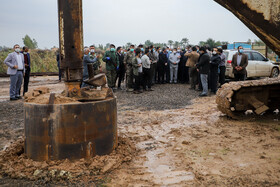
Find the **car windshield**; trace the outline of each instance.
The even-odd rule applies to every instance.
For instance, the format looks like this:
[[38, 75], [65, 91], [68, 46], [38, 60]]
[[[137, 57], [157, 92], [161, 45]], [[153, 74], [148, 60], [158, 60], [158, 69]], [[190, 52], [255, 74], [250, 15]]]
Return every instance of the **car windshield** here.
[[226, 57], [225, 59], [228, 60], [229, 52], [224, 52], [224, 53]]

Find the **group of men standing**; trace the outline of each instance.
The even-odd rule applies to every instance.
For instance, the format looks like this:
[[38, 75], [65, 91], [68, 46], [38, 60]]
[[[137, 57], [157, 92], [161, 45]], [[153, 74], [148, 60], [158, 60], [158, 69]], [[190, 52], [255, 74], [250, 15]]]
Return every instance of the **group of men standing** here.
[[[184, 55], [188, 57], [187, 65], [189, 69], [191, 89], [195, 90], [198, 84], [198, 91], [203, 91], [200, 95], [201, 97], [209, 95], [208, 94], [209, 87], [212, 94], [216, 94], [218, 87], [218, 81], [221, 87], [225, 83], [226, 61], [226, 57], [224, 53], [223, 54], [223, 49], [215, 47], [211, 51], [205, 47], [196, 46], [192, 48], [192, 51], [188, 52]], [[248, 64], [248, 58], [244, 51], [242, 46], [238, 46], [238, 51], [233, 57], [232, 62], [233, 72], [235, 77], [235, 81], [244, 81], [246, 73], [246, 68]]]
[[[196, 90], [198, 84], [198, 91], [202, 91], [201, 96], [208, 96], [208, 89], [210, 88], [212, 94], [216, 94], [218, 87], [218, 81], [222, 85], [225, 83], [226, 59], [223, 49], [214, 47], [212, 50], [206, 47], [190, 46], [182, 50], [179, 48], [173, 48], [172, 50], [168, 47], [162, 49], [159, 47], [156, 48], [152, 45], [144, 49], [144, 46], [140, 44], [137, 48], [133, 44], [127, 50], [120, 47], [116, 49], [115, 45], [111, 44], [109, 50], [106, 51], [103, 57], [103, 60], [106, 64], [106, 74], [108, 82], [108, 86], [114, 90], [121, 89], [121, 83], [126, 79], [126, 87], [127, 91], [136, 93], [138, 94], [144, 91], [153, 91], [152, 85], [156, 83], [160, 84], [171, 83], [175, 84], [179, 82], [184, 83], [190, 83], [192, 90]], [[238, 53], [234, 56], [232, 61], [233, 71], [236, 80], [245, 80], [246, 68], [248, 64], [248, 57], [243, 52], [242, 45], [238, 49]], [[89, 49], [85, 48], [84, 65], [84, 79], [88, 78], [86, 63], [92, 63], [96, 64], [98, 61], [98, 57], [92, 56], [90, 59], [89, 54], [94, 54], [94, 49]], [[98, 65], [94, 66], [96, 71], [100, 63]], [[117, 79], [119, 81], [116, 88]]]
[[[221, 85], [225, 84], [226, 58], [221, 48], [213, 48], [211, 51], [205, 47], [194, 46], [182, 51], [176, 48], [171, 51], [168, 47], [162, 49], [159, 47], [156, 48], [152, 45], [144, 49], [144, 45], [140, 45], [136, 48], [133, 44], [127, 51], [121, 47], [116, 48], [115, 45], [111, 44], [109, 50], [106, 51], [102, 59], [106, 64], [106, 75], [109, 87], [115, 90], [118, 78], [117, 88], [121, 90], [121, 83], [126, 80], [126, 90], [138, 94], [144, 91], [153, 91], [152, 84], [178, 83], [178, 74], [181, 82], [189, 80], [191, 87], [189, 88], [195, 90], [198, 84], [198, 90], [203, 92], [199, 96], [207, 96], [209, 87], [214, 95], [218, 88], [218, 79]], [[28, 91], [28, 87], [30, 74], [30, 55], [26, 46], [21, 50], [19, 45], [15, 44], [13, 52], [8, 55], [4, 62], [8, 67], [7, 74], [10, 75], [10, 100], [14, 101], [22, 98], [20, 94], [23, 77], [24, 83], [23, 95]], [[233, 56], [232, 63], [233, 71], [236, 81], [244, 81], [246, 76], [246, 68], [248, 64], [248, 57], [244, 52], [243, 46], [238, 46], [238, 52]], [[95, 48], [93, 45], [84, 49], [83, 66], [83, 81], [89, 78], [87, 66], [89, 63], [93, 64], [93, 69], [95, 74], [101, 73], [100, 68], [101, 64], [99, 60], [100, 55], [95, 53]], [[81, 86], [83, 87], [87, 86], [84, 81]]]

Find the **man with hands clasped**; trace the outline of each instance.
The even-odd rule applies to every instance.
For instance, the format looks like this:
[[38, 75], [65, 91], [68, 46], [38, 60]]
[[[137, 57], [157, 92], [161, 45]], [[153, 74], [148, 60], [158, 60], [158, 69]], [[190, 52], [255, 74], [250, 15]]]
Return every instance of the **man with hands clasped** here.
[[180, 57], [180, 53], [177, 53], [177, 49], [175, 48], [174, 48], [172, 53], [169, 55], [170, 67], [170, 83], [172, 83], [173, 81], [173, 77], [174, 79], [174, 83], [176, 84], [177, 82], [178, 69], [178, 65], [180, 61], [181, 55]]

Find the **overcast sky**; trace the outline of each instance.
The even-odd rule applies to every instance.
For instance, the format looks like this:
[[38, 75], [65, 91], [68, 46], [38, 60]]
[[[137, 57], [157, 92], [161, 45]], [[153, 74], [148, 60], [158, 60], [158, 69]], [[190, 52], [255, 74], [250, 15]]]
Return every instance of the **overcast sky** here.
[[[168, 40], [175, 40], [179, 41], [186, 36], [189, 39], [191, 44], [196, 44], [200, 41], [204, 41], [210, 37], [216, 40], [233, 42], [236, 41], [241, 42], [250, 39], [254, 40], [258, 38], [248, 28], [231, 13], [212, 0], [112, 0], [83, 0], [84, 24], [84, 45], [113, 43], [117, 45], [123, 45], [129, 42], [136, 44], [143, 43], [147, 40], [155, 42], [167, 43]], [[31, 38], [35, 38], [38, 43], [39, 48], [50, 48], [54, 46], [58, 46], [58, 29], [57, 0], [1, 0], [0, 13], [0, 46], [4, 45], [10, 47], [17, 43], [23, 45], [22, 39], [27, 33]]]

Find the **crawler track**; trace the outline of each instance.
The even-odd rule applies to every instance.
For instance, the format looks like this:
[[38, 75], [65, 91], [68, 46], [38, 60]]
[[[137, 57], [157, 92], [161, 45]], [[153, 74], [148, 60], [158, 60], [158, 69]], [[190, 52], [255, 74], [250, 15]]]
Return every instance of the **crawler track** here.
[[221, 89], [217, 93], [216, 102], [218, 105], [218, 109], [222, 112], [228, 116], [233, 118], [237, 118], [247, 110], [252, 110], [259, 115], [265, 111], [270, 111], [280, 109], [280, 78], [274, 78], [272, 79], [266, 79], [249, 81], [237, 82], [232, 82], [228, 84], [223, 85]]

